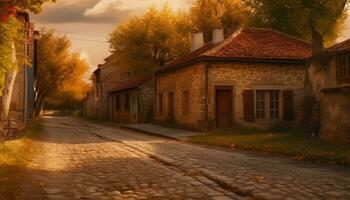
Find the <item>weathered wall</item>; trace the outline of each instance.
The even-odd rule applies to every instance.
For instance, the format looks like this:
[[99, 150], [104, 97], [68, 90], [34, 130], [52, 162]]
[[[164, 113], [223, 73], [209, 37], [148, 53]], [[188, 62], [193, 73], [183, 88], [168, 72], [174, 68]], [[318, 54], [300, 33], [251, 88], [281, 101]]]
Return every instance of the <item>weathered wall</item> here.
[[[127, 90], [115, 93], [110, 97], [111, 99], [111, 103], [112, 117], [113, 121], [118, 122], [136, 123], [138, 118], [137, 119], [138, 108], [137, 103], [138, 93], [138, 89], [134, 89], [130, 90]], [[129, 109], [125, 109], [125, 94], [129, 94]], [[117, 95], [119, 96], [120, 104], [120, 108], [118, 111], [116, 108], [115, 96]]]
[[141, 86], [139, 90], [140, 91], [139, 98], [139, 109], [140, 107], [139, 114], [139, 122], [146, 123], [150, 122], [152, 120], [154, 111], [154, 84], [153, 80], [151, 81], [150, 81]]
[[[181, 126], [201, 130], [214, 127], [215, 105], [215, 86], [233, 86], [233, 122], [243, 123], [243, 99], [242, 94], [244, 89], [263, 90], [293, 90], [294, 96], [294, 108], [296, 121], [301, 119], [304, 94], [305, 66], [301, 65], [271, 64], [262, 64], [264, 63], [255, 64], [232, 62], [227, 63], [221, 62], [210, 64], [208, 70], [208, 118], [206, 122], [206, 66], [209, 64], [203, 62], [174, 71], [158, 75], [156, 79], [157, 89], [156, 100], [156, 122], [161, 123], [165, 123], [169, 122], [168, 96], [170, 92], [174, 92], [174, 104], [175, 123]], [[182, 113], [182, 92], [187, 90], [190, 91], [190, 113]], [[163, 94], [163, 113], [159, 113], [159, 94]], [[260, 125], [264, 126], [273, 122], [255, 122], [254, 125]], [[281, 101], [280, 106], [284, 105]]]
[[22, 68], [22, 70], [18, 72], [15, 82], [12, 95], [10, 109], [10, 118], [13, 119], [17, 120], [21, 122], [23, 121], [24, 103], [24, 90], [25, 86], [24, 77], [24, 71]]
[[[215, 115], [215, 86], [233, 86], [233, 122], [249, 125], [244, 121], [243, 98], [243, 90], [293, 90], [294, 112], [295, 119], [300, 120], [302, 117], [302, 108], [304, 97], [304, 95], [305, 65], [272, 64], [256, 63], [257, 64], [249, 63], [235, 63], [232, 62], [228, 63], [222, 63], [212, 64], [209, 71], [209, 116], [212, 117]], [[255, 121], [254, 124], [264, 127], [271, 125], [274, 121]], [[280, 116], [282, 116], [282, 109], [283, 101], [280, 104]], [[279, 99], [283, 99], [281, 95]]]
[[[201, 129], [202, 122], [205, 120], [205, 101], [202, 100], [205, 99], [205, 63], [198, 63], [191, 67], [188, 67], [175, 71], [159, 75], [156, 78], [157, 89], [156, 100], [156, 111], [155, 118], [156, 122], [161, 123], [169, 123], [169, 93], [172, 92], [174, 93], [174, 119], [175, 123], [181, 126], [188, 128]], [[189, 91], [189, 96], [190, 108], [189, 112], [185, 113], [182, 112], [182, 91]], [[159, 109], [159, 94], [163, 94], [163, 112], [161, 113]]]
[[322, 140], [343, 143], [350, 143], [350, 88], [346, 91], [325, 92], [322, 99], [321, 104], [321, 125], [320, 136]]

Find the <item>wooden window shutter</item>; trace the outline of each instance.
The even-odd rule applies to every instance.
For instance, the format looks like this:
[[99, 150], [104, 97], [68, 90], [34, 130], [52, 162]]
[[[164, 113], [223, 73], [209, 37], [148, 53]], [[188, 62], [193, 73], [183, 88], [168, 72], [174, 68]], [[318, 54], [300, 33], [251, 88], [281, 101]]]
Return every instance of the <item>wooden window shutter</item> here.
[[291, 90], [286, 90], [284, 91], [283, 92], [283, 119], [287, 121], [291, 121], [294, 120], [293, 105], [293, 91]]
[[244, 90], [243, 93], [243, 97], [244, 115], [244, 120], [248, 122], [254, 122], [255, 120], [254, 102], [254, 90]]

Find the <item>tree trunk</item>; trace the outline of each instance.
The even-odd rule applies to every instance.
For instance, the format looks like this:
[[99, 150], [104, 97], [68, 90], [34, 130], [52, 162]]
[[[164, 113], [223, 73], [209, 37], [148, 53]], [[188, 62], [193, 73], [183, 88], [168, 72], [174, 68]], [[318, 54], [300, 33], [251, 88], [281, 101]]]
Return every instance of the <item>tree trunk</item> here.
[[323, 36], [316, 30], [314, 28], [312, 31], [312, 51], [313, 55], [316, 55], [321, 52], [324, 48]]
[[[316, 81], [315, 76], [317, 76], [317, 72], [318, 72], [317, 68], [321, 67], [318, 60], [313, 59], [310, 63], [309, 61], [307, 68], [306, 66], [305, 81], [304, 88], [305, 92], [304, 107], [304, 115], [302, 123], [302, 127], [307, 134], [314, 137], [319, 135], [320, 119], [320, 102], [318, 98], [321, 91], [316, 89], [318, 84]], [[316, 30], [312, 27], [312, 52], [313, 56], [315, 56], [322, 52], [324, 48], [323, 36]]]
[[[13, 69], [13, 70], [7, 73], [5, 85], [3, 92], [1, 109], [2, 113], [2, 116], [0, 116], [4, 119], [8, 119], [9, 118], [9, 114], [12, 97], [13, 89], [14, 85], [17, 75], [18, 71], [17, 69]], [[14, 43], [12, 43], [13, 53], [12, 57], [13, 61], [13, 63], [17, 66], [16, 50], [15, 47]]]
[[45, 97], [43, 96], [39, 96], [37, 101], [35, 105], [34, 112], [34, 117], [37, 117], [41, 115], [41, 112], [42, 110]]

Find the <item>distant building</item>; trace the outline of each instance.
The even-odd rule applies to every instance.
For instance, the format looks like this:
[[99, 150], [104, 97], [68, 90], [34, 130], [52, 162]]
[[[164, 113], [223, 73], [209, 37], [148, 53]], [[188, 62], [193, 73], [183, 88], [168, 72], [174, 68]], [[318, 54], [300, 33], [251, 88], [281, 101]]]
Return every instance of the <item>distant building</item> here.
[[223, 30], [215, 30], [212, 43], [203, 44], [203, 34], [194, 35], [192, 45], [192, 52], [169, 63], [155, 72], [155, 92], [156, 97], [155, 110], [155, 122], [162, 124], [175, 124], [181, 127], [199, 130], [205, 130], [215, 128], [228, 128], [235, 124], [262, 127], [268, 127], [280, 122], [294, 124], [298, 123], [302, 117], [302, 108], [304, 96], [304, 85], [306, 65], [306, 61], [311, 55], [311, 48], [309, 44], [301, 40], [270, 29], [256, 29], [252, 28], [239, 31], [224, 39]]
[[[121, 122], [134, 122], [149, 121], [151, 113], [150, 111], [153, 111], [153, 89], [152, 91], [153, 85], [151, 81], [152, 77], [140, 75], [131, 72], [115, 61], [111, 55], [105, 59], [105, 64], [99, 65], [92, 75], [93, 86], [93, 90], [90, 92], [85, 100], [84, 115], [86, 117], [104, 120], [111, 120]], [[117, 110], [117, 106], [118, 98], [124, 106]]]
[[350, 143], [350, 40], [346, 40], [327, 49], [312, 59], [313, 62], [308, 71], [311, 82], [311, 92], [315, 94], [316, 101], [320, 103], [320, 113], [318, 113], [320, 118], [320, 138], [324, 140], [343, 143]]
[[150, 122], [152, 118], [153, 114], [154, 94], [154, 90], [152, 76], [146, 76], [134, 78], [121, 84], [116, 88], [110, 91], [109, 96], [109, 104], [108, 108], [110, 112], [110, 119], [117, 122], [140, 123]]

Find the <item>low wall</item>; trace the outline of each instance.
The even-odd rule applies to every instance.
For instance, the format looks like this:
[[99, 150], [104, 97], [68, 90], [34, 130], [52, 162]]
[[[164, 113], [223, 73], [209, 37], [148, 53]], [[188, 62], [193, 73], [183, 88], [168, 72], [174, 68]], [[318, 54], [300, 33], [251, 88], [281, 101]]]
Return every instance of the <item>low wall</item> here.
[[321, 123], [320, 138], [323, 140], [332, 142], [343, 143], [350, 143], [350, 86], [346, 87], [327, 89], [323, 90], [323, 97], [321, 103]]

